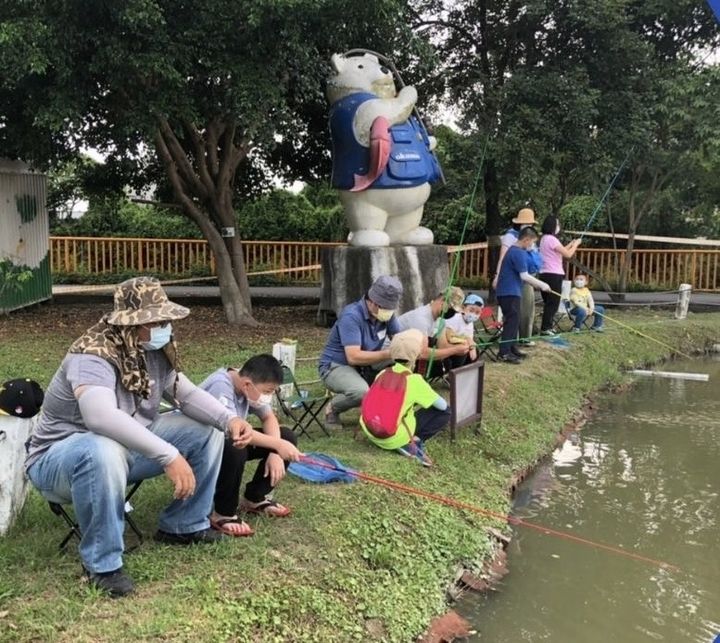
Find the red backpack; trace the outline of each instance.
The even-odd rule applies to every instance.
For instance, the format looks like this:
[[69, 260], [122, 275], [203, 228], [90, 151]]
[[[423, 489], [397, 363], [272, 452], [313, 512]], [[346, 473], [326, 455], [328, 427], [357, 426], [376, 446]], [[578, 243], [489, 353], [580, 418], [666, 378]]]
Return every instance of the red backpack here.
[[361, 404], [361, 416], [368, 431], [376, 438], [383, 439], [391, 437], [395, 435], [401, 422], [405, 427], [411, 442], [412, 437], [404, 419], [400, 417], [406, 393], [408, 372], [398, 373], [387, 367], [376, 379], [370, 387]]

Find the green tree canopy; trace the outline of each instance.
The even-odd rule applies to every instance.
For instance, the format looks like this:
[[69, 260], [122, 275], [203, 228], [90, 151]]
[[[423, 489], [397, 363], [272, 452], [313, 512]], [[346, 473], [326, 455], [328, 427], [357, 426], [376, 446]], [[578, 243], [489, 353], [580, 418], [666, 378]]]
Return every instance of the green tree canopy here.
[[126, 0], [92, 2], [45, 0], [0, 0], [0, 58], [5, 69], [0, 83], [0, 143], [4, 155], [21, 156], [42, 166], [63, 159], [83, 146], [95, 148], [108, 156], [103, 170], [116, 185], [163, 187], [208, 239], [216, 258], [220, 288], [227, 319], [233, 323], [252, 323], [250, 299], [243, 263], [240, 230], [233, 236], [222, 236], [234, 227], [236, 196], [271, 177], [309, 178], [325, 172], [328, 165], [324, 87], [330, 54], [361, 44], [390, 52], [415, 50], [414, 40], [407, 28], [406, 3], [400, 0], [247, 0]]

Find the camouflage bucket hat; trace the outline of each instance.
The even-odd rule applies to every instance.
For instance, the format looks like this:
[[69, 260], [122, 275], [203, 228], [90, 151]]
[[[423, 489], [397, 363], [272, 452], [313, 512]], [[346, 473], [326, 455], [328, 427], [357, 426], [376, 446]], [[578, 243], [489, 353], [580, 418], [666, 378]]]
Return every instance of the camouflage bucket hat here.
[[107, 322], [114, 325], [123, 326], [139, 325], [156, 322], [177, 320], [185, 317], [190, 313], [189, 309], [170, 301], [158, 280], [150, 277], [137, 277], [125, 281], [117, 286], [114, 296], [114, 311], [107, 316]]
[[441, 297], [446, 298], [448, 308], [458, 312], [462, 312], [465, 298], [465, 294], [461, 288], [455, 286], [451, 286], [448, 291], [441, 292], [438, 296]]

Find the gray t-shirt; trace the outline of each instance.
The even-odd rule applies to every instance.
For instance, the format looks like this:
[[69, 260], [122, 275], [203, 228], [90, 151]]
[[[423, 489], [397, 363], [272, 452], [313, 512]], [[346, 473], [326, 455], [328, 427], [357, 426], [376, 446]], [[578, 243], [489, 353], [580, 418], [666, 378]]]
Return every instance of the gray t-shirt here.
[[156, 418], [163, 393], [171, 397], [176, 375], [163, 351], [147, 351], [146, 356], [147, 366], [151, 382], [151, 394], [147, 400], [130, 392], [122, 386], [116, 367], [101, 357], [79, 353], [68, 353], [53, 378], [46, 392], [39, 421], [30, 441], [25, 465], [28, 469], [52, 444], [78, 432], [87, 432], [74, 391], [80, 386], [101, 386], [115, 390], [119, 408], [147, 428]]
[[266, 418], [272, 412], [272, 408], [268, 404], [257, 408], [250, 407], [247, 398], [243, 395], [237, 393], [234, 387], [227, 368], [219, 368], [207, 377], [198, 387], [212, 394], [217, 399], [233, 414], [245, 419], [249, 413], [253, 413], [262, 420]]
[[418, 308], [409, 311], [403, 314], [398, 318], [398, 322], [402, 331], [413, 329], [419, 330], [429, 337], [434, 335], [436, 321], [432, 315], [431, 304], [427, 304]]

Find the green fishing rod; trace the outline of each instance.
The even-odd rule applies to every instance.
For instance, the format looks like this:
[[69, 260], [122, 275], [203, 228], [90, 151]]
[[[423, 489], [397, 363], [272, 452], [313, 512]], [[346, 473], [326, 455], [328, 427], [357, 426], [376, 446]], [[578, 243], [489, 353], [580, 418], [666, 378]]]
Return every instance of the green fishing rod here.
[[[644, 338], [654, 342], [666, 348], [671, 350], [671, 351], [689, 359], [693, 357], [670, 345], [644, 333], [616, 319], [609, 317], [605, 313], [600, 313], [596, 310], [594, 310], [594, 314], [608, 320]], [[548, 290], [553, 294], [557, 296], [562, 300], [563, 298], [562, 294], [552, 290]]]
[[[455, 255], [447, 287], [445, 291], [443, 304], [437, 330], [434, 333], [433, 337], [437, 338], [443, 331], [445, 324], [445, 320], [444, 316], [447, 311], [449, 295], [457, 274], [460, 256], [464, 242], [470, 216], [472, 214], [475, 198], [480, 181], [483, 166], [489, 141], [490, 134], [488, 131], [483, 148], [469, 204], [467, 207], [463, 226], [458, 246], [455, 251]], [[436, 347], [432, 347], [430, 351], [425, 378], [428, 381], [433, 366]]]

